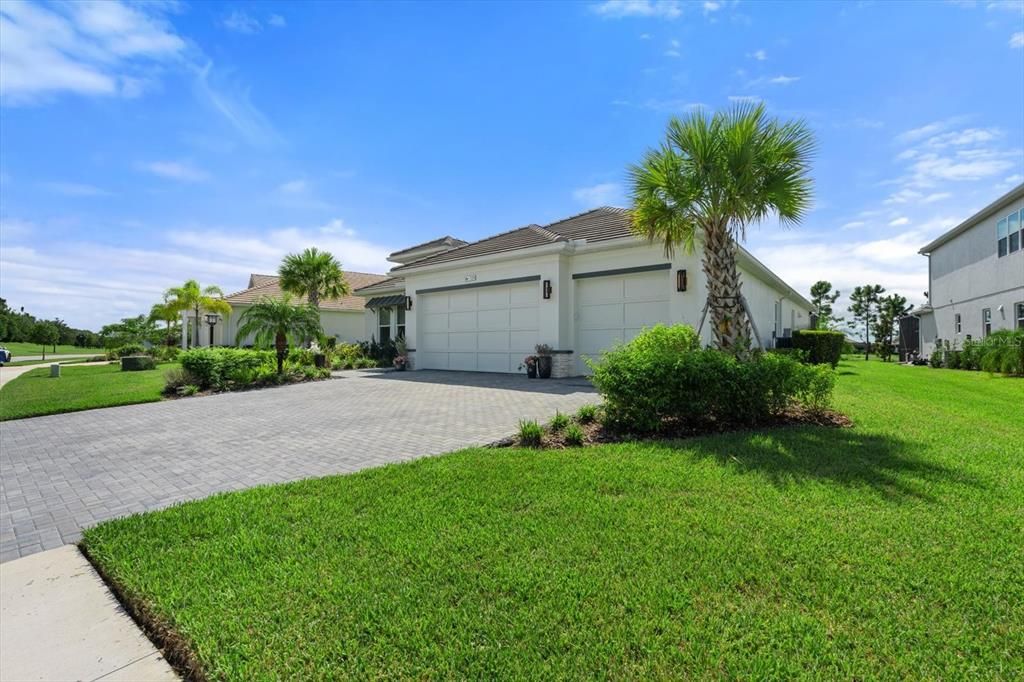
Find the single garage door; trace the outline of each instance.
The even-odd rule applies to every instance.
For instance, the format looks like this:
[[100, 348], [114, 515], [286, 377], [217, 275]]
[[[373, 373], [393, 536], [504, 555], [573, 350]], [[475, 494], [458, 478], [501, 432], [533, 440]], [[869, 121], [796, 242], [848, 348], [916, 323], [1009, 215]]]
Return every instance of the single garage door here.
[[668, 321], [670, 278], [667, 267], [656, 270], [618, 275], [577, 275], [575, 302], [577, 369], [582, 374], [589, 374], [590, 370], [584, 361], [588, 358], [597, 358], [604, 351], [619, 343], [629, 341], [644, 328]]
[[528, 282], [476, 287], [445, 292], [421, 293], [418, 297], [417, 365], [421, 368], [497, 372], [516, 372], [523, 359], [534, 352], [534, 347], [538, 340], [538, 311], [540, 295], [539, 277]]

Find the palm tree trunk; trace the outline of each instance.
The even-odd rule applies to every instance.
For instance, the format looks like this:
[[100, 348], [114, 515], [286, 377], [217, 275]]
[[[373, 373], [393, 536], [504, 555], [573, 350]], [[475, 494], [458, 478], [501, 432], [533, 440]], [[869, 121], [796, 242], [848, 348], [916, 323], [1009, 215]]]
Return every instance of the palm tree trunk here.
[[277, 370], [279, 375], [283, 373], [283, 361], [287, 352], [287, 341], [286, 336], [282, 333], [278, 333], [275, 338], [275, 343], [277, 355]]
[[194, 326], [195, 336], [195, 346], [197, 349], [200, 345], [200, 336], [199, 313], [199, 307], [197, 303], [194, 310], [195, 314]]
[[748, 357], [751, 343], [747, 314], [742, 302], [741, 284], [736, 261], [736, 243], [722, 224], [703, 231], [705, 240], [702, 265], [707, 281], [712, 330], [716, 347], [742, 358]]

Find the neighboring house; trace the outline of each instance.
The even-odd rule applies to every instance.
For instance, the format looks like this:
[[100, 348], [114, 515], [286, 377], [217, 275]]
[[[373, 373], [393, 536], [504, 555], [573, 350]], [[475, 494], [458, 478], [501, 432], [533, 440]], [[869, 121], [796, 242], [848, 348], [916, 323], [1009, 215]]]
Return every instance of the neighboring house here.
[[918, 319], [919, 348], [921, 357], [929, 357], [939, 339], [961, 348], [966, 339], [980, 339], [999, 329], [1024, 328], [1024, 183], [919, 250], [929, 259], [928, 303], [912, 311], [911, 315]]
[[[602, 207], [543, 226], [530, 225], [470, 243], [447, 237], [391, 254], [391, 277], [354, 291], [366, 299], [366, 335], [380, 341], [405, 337], [413, 368], [503, 372], [516, 372], [537, 343], [545, 343], [555, 350], [554, 374], [560, 377], [590, 373], [585, 360], [637, 334], [641, 329], [659, 323], [685, 323], [698, 327], [707, 298], [699, 248], [690, 256], [681, 248], [669, 259], [661, 246], [632, 235], [626, 209]], [[789, 337], [793, 329], [809, 327], [811, 303], [740, 246], [739, 259], [744, 291], [761, 346], [771, 348], [779, 337]], [[701, 330], [704, 343], [712, 342], [708, 319]]]
[[[252, 338], [236, 339], [241, 316], [245, 309], [263, 297], [282, 297], [278, 276], [251, 274], [248, 288], [225, 297], [232, 309], [232, 313], [213, 327], [213, 345], [248, 345], [252, 343]], [[340, 342], [356, 342], [366, 340], [364, 297], [351, 294], [337, 299], [322, 299], [319, 305], [321, 322], [325, 335], [336, 338]], [[388, 278], [384, 275], [346, 271], [344, 275], [351, 291], [361, 287], [367, 287]], [[203, 326], [200, 336], [200, 346], [210, 346], [210, 332], [205, 323], [205, 312], [201, 311], [200, 322]], [[306, 297], [293, 297], [297, 303], [306, 303]], [[186, 313], [182, 316], [191, 321], [192, 314]]]

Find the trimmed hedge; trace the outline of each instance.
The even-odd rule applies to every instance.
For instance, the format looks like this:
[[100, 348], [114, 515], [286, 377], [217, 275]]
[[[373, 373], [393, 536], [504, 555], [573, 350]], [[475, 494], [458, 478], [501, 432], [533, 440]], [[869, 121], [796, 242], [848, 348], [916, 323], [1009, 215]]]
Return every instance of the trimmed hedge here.
[[121, 358], [121, 371], [136, 371], [151, 370], [156, 368], [156, 362], [153, 357], [146, 355], [129, 355]]
[[767, 421], [795, 402], [817, 412], [829, 406], [836, 375], [830, 367], [803, 364], [782, 354], [758, 353], [749, 361], [741, 362], [729, 354], [710, 349], [700, 350], [689, 339], [697, 340], [693, 329], [681, 326], [659, 327], [643, 332], [632, 341], [605, 354], [600, 361], [591, 363], [594, 373], [592, 380], [604, 399], [605, 423], [610, 427], [637, 433], [657, 433], [671, 423], [698, 426], [729, 424], [749, 425]]
[[793, 335], [793, 347], [805, 352], [806, 363], [815, 364], [829, 364], [834, 368], [838, 365], [846, 342], [845, 333], [828, 330], [794, 330]]

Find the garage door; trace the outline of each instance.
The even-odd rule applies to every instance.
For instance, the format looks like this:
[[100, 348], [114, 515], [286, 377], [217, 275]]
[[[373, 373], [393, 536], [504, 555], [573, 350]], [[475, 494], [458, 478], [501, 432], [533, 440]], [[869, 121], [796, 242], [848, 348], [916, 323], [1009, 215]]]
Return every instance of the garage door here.
[[516, 372], [524, 357], [532, 353], [538, 340], [538, 310], [540, 295], [539, 281], [533, 280], [528, 282], [457, 290], [448, 292], [423, 293], [418, 296], [418, 331], [417, 364], [419, 368], [498, 372]]
[[668, 270], [658, 270], [631, 274], [603, 276], [583, 276], [576, 280], [576, 345], [578, 370], [582, 375], [591, 373], [584, 360], [599, 357], [601, 352], [610, 348], [617, 343], [629, 341], [644, 328], [669, 321], [668, 300], [670, 285]]

